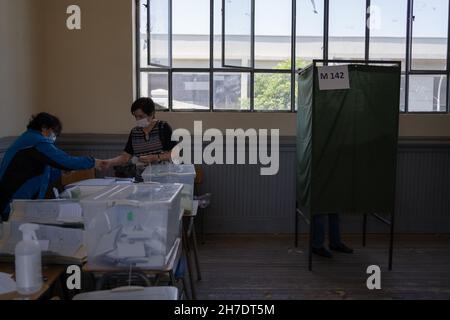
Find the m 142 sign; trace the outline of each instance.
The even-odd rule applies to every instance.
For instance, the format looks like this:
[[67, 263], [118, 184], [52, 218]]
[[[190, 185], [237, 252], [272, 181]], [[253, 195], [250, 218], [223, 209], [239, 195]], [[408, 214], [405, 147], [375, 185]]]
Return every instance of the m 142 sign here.
[[320, 90], [333, 90], [346, 89], [350, 89], [349, 73], [348, 69], [348, 65], [341, 65], [339, 66], [326, 66], [318, 67], [319, 87]]

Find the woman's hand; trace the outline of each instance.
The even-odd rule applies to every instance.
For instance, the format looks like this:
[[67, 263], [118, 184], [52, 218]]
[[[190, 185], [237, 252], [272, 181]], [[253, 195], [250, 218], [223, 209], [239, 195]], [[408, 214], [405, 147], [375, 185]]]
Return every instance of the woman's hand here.
[[153, 154], [151, 155], [143, 156], [139, 157], [139, 161], [145, 163], [145, 164], [149, 164], [154, 162], [158, 162], [159, 160], [159, 159], [158, 155], [153, 155]]
[[96, 159], [95, 162], [95, 168], [102, 171], [109, 169], [111, 165], [111, 162], [108, 160], [102, 160]]
[[96, 168], [100, 170], [106, 170], [112, 168], [110, 167], [118, 166], [122, 165], [128, 162], [128, 161], [133, 157], [125, 152], [120, 155], [120, 156], [110, 159], [102, 160], [97, 160], [96, 158]]

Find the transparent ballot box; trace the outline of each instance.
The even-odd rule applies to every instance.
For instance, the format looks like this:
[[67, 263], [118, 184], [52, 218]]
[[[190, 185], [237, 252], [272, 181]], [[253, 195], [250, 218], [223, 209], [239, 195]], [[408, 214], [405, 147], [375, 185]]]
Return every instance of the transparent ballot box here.
[[89, 265], [119, 267], [135, 267], [143, 269], [161, 268], [167, 263], [176, 240], [180, 235], [182, 212], [180, 205], [182, 184], [135, 184], [123, 186], [116, 186], [110, 189], [80, 200], [85, 219], [85, 244], [87, 248], [88, 260]]
[[186, 211], [192, 212], [193, 207], [194, 185], [196, 174], [194, 165], [161, 164], [157, 165], [151, 165], [146, 168], [142, 175], [144, 182], [171, 183], [180, 183], [184, 185], [182, 193], [181, 206]]
[[[35, 233], [40, 246], [41, 247], [43, 262], [48, 263], [62, 264], [69, 263], [78, 263], [83, 261], [85, 257], [85, 253], [83, 249], [82, 251], [84, 231], [78, 228], [71, 228], [59, 226], [42, 224], [38, 224], [38, 228]], [[5, 237], [0, 242], [0, 260], [9, 262], [10, 258], [14, 259], [15, 249], [16, 245], [23, 239], [23, 235], [19, 228], [22, 224], [29, 222], [13, 220], [6, 223]]]
[[4, 235], [0, 239], [0, 260], [4, 262], [9, 262], [14, 261], [15, 247], [23, 239], [23, 235], [19, 228], [22, 224], [29, 223], [38, 224], [36, 235], [42, 251], [42, 260], [44, 264], [81, 264], [86, 261], [86, 252], [83, 245], [84, 237], [82, 209], [79, 203], [75, 201], [55, 199], [53, 200], [13, 200], [11, 208], [11, 215], [9, 221], [4, 223]]
[[12, 205], [11, 220], [33, 223], [53, 225], [76, 224], [82, 224], [83, 222], [82, 209], [79, 203], [73, 200], [67, 200], [56, 199], [52, 200], [13, 200]]
[[97, 193], [105, 189], [113, 186], [120, 185], [132, 184], [134, 180], [130, 179], [104, 178], [106, 179], [91, 179], [85, 180], [70, 184], [66, 187], [64, 192], [60, 194], [60, 198], [71, 199], [81, 199]]

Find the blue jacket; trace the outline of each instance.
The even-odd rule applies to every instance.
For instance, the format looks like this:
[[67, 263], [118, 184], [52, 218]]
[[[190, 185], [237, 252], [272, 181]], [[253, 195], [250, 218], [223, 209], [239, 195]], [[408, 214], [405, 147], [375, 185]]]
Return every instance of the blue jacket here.
[[0, 167], [0, 213], [5, 220], [10, 211], [9, 206], [10, 202], [14, 199], [40, 199], [44, 198], [48, 189], [49, 185], [59, 178], [61, 174], [61, 169], [67, 171], [89, 169], [95, 167], [95, 160], [91, 157], [74, 157], [69, 155], [56, 147], [52, 140], [42, 135], [40, 132], [30, 129], [21, 135], [9, 148], [5, 154]]

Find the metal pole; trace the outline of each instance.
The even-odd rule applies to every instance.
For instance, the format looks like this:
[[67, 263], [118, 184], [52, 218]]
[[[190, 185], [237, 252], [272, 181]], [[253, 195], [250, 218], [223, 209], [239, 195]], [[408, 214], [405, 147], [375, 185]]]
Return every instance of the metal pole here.
[[389, 267], [389, 271], [392, 271], [393, 259], [393, 254], [394, 236], [394, 215], [395, 217], [394, 209], [391, 214], [391, 221], [390, 236], [389, 255], [389, 263], [388, 261]]
[[296, 0], [292, 0], [292, 18], [291, 41], [291, 112], [295, 112], [296, 96], [295, 92], [296, 90], [296, 34], [296, 9]]
[[308, 270], [311, 271], [312, 271], [312, 248], [313, 250], [312, 242], [314, 230], [313, 231], [314, 217], [312, 213], [311, 214], [310, 226], [309, 239], [309, 243], [308, 262]]
[[298, 245], [298, 222], [299, 218], [298, 217], [299, 213], [297, 212], [297, 208], [295, 211], [295, 239], [294, 244], [297, 249]]
[[362, 244], [364, 248], [366, 245], [366, 238], [367, 222], [367, 214], [364, 214], [363, 217], [363, 237]]

